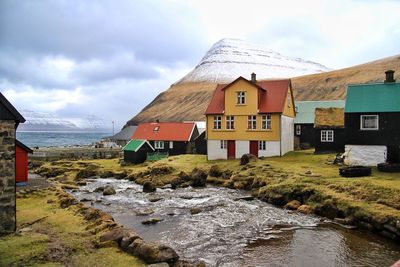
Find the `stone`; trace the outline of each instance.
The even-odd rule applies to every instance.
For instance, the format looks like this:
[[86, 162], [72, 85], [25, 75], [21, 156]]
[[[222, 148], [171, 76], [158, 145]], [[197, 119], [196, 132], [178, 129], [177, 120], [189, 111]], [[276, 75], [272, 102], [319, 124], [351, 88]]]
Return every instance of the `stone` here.
[[205, 187], [208, 174], [202, 170], [196, 168], [194, 169], [193, 169], [190, 176], [191, 176], [191, 181], [192, 179], [191, 186], [194, 187]]
[[240, 165], [246, 165], [250, 162], [253, 161], [253, 162], [257, 160], [257, 157], [255, 155], [249, 154], [243, 154], [240, 160]]
[[164, 198], [160, 197], [154, 196], [156, 197], [150, 197], [148, 200], [151, 202], [157, 202], [161, 200], [164, 200], [162, 199]]
[[119, 244], [123, 237], [127, 235], [127, 230], [121, 227], [120, 227], [112, 230], [103, 234], [100, 238], [101, 243], [102, 242], [113, 241], [118, 242]]
[[347, 217], [345, 218], [334, 218], [334, 222], [335, 222], [339, 224], [346, 225], [351, 225], [353, 222], [353, 218]]
[[154, 210], [152, 209], [143, 209], [145, 210], [140, 210], [135, 212], [137, 216], [146, 216], [154, 213]]
[[314, 213], [314, 210], [311, 206], [303, 204], [304, 205], [302, 205], [297, 208], [297, 211], [302, 213], [305, 214], [310, 214]]
[[154, 192], [156, 191], [156, 187], [152, 182], [146, 181], [143, 185], [143, 192], [150, 193], [150, 192]]
[[104, 191], [104, 187], [102, 186], [98, 187], [92, 192], [103, 192]]
[[145, 243], [144, 242], [141, 238], [137, 238], [139, 239], [136, 239], [127, 247], [126, 252], [130, 253], [131, 255], [135, 255], [135, 250], [140, 246]]
[[223, 172], [222, 171], [218, 165], [213, 165], [210, 167], [209, 174], [210, 176], [215, 177], [221, 177]]
[[135, 256], [136, 256], [144, 260], [147, 264], [159, 263], [163, 262], [172, 263], [176, 262], [179, 258], [179, 257], [175, 251], [171, 247], [161, 244], [150, 242], [148, 243], [144, 243], [137, 247], [134, 252]]
[[163, 263], [157, 263], [148, 265], [148, 267], [169, 267], [169, 264], [165, 262], [161, 262]]
[[199, 213], [202, 212], [202, 209], [198, 208], [191, 208], [190, 211], [191, 214], [194, 215]]
[[134, 241], [139, 238], [140, 240], [140, 236], [137, 233], [131, 232], [129, 233], [121, 239], [120, 246], [122, 250], [127, 251], [129, 245]]
[[268, 196], [268, 202], [274, 205], [282, 206], [285, 205], [286, 201], [285, 202], [285, 198], [284, 196], [280, 194], [273, 193]]
[[301, 203], [300, 202], [296, 200], [293, 200], [289, 202], [283, 207], [286, 209], [293, 210], [297, 210], [301, 205]]
[[155, 224], [164, 220], [160, 218], [150, 218], [141, 222], [144, 225], [150, 225]]
[[241, 200], [250, 201], [254, 200], [254, 196], [241, 196], [243, 197], [238, 197], [234, 199], [236, 201]]
[[112, 195], [116, 194], [116, 192], [113, 186], [109, 185], [108, 185], [106, 186], [105, 186], [103, 191], [103, 195]]

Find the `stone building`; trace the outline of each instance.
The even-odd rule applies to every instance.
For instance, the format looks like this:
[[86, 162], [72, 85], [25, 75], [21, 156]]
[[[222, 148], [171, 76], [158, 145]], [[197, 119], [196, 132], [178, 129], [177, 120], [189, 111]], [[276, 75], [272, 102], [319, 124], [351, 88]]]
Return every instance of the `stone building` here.
[[16, 227], [16, 199], [15, 195], [16, 191], [15, 174], [15, 144], [16, 130], [19, 124], [24, 122], [25, 120], [22, 116], [4, 96], [0, 92], [0, 234], [4, 234], [14, 232]]

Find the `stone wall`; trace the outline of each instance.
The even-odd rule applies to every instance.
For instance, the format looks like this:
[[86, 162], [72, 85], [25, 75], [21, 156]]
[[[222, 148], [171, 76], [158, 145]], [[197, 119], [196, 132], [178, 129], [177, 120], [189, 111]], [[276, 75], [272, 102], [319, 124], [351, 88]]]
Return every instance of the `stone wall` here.
[[0, 120], [0, 234], [9, 233], [15, 231], [15, 223], [16, 225], [15, 216], [16, 207], [15, 196], [15, 122], [10, 120]]

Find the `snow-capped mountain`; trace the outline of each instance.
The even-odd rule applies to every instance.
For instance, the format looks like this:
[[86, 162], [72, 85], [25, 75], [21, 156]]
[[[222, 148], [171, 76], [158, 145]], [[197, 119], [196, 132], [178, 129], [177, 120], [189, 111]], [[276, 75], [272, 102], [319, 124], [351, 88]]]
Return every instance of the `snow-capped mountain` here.
[[22, 110], [21, 113], [26, 120], [26, 122], [19, 125], [18, 130], [21, 131], [99, 131], [109, 129], [112, 127], [107, 125], [106, 125], [103, 120], [93, 115], [90, 115], [83, 118], [72, 118], [70, 119], [60, 118], [55, 115], [50, 113], [34, 111], [30, 110]]
[[266, 46], [249, 43], [238, 39], [222, 39], [213, 45], [200, 62], [191, 72], [178, 81], [178, 83], [193, 82], [210, 82], [214, 83], [229, 82], [240, 76], [250, 79], [250, 75], [252, 72], [256, 73], [258, 79], [275, 78], [289, 78], [309, 74], [325, 72], [332, 70], [320, 64], [299, 58], [295, 58], [284, 56], [267, 48]]

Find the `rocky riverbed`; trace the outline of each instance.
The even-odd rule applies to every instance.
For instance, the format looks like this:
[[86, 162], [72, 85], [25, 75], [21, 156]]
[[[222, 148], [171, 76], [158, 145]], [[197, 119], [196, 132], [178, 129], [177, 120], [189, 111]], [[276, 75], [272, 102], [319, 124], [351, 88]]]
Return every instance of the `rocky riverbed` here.
[[[358, 266], [388, 266], [400, 258], [400, 245], [372, 233], [342, 228], [318, 217], [275, 207], [259, 200], [254, 200], [245, 192], [231, 189], [210, 187], [195, 189], [191, 187], [175, 189], [165, 187], [150, 193], [144, 193], [142, 186], [126, 180], [106, 179], [89, 179], [87, 184], [72, 192], [77, 199], [111, 214], [117, 222], [136, 231], [147, 241], [160, 241], [173, 247], [182, 258], [190, 260], [200, 259], [212, 266]], [[95, 189], [111, 185], [117, 193], [104, 196], [101, 190]]]

